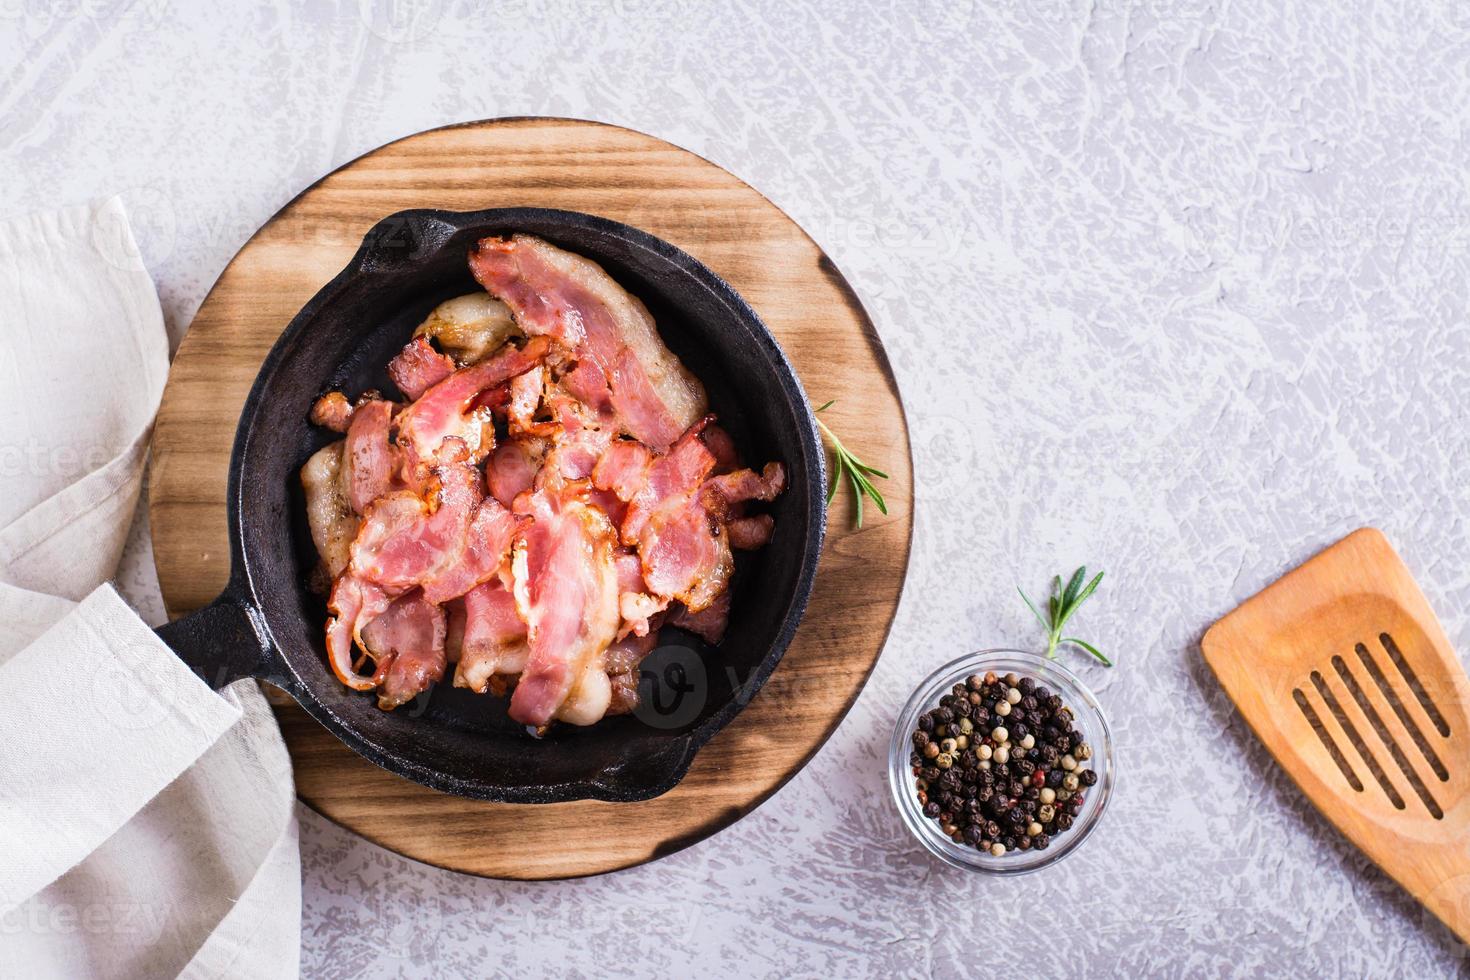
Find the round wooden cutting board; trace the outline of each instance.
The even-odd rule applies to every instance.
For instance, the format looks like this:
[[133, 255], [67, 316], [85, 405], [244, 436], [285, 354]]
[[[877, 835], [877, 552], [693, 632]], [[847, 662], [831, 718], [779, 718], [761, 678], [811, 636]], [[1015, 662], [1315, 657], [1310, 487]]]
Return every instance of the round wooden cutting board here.
[[304, 304], [350, 260], [370, 226], [390, 213], [411, 208], [466, 210], [515, 206], [553, 207], [601, 215], [642, 229], [693, 254], [740, 291], [776, 334], [813, 402], [838, 401], [823, 417], [859, 457], [891, 474], [879, 483], [890, 508], [886, 518], [868, 504], [864, 529], [856, 532], [847, 491], [834, 502], [812, 600], [793, 643], [767, 685], [733, 722], [700, 751], [685, 780], [664, 796], [630, 805], [588, 801], [540, 806], [492, 804], [441, 794], [385, 772], [351, 752], [284, 696], [272, 698], [294, 762], [299, 798], [328, 818], [393, 851], [448, 869], [503, 878], [546, 879], [594, 874], [636, 865], [693, 844], [737, 820], [771, 795], [813, 757], [853, 703], [879, 655], [895, 613], [907, 565], [912, 525], [912, 472], [907, 429], [894, 378], [871, 322], [837, 268], [794, 222], [750, 186], [695, 154], [638, 132], [584, 121], [521, 118], [480, 122], [426, 132], [386, 145], [338, 169], [300, 195], [254, 235], [225, 269], [196, 316], [173, 364], [153, 440], [150, 513], [160, 583], [170, 613], [179, 616], [211, 601], [227, 579], [226, 483], [237, 419], [256, 372], [276, 337]]

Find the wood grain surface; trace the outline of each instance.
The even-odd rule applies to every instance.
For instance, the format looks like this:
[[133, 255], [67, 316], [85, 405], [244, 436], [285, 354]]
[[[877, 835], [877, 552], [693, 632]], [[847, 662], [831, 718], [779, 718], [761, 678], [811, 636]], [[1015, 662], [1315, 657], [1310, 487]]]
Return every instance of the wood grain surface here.
[[1470, 808], [1470, 681], [1421, 590], [1382, 532], [1360, 529], [1293, 571], [1214, 624], [1201, 643], [1205, 658], [1251, 728], [1314, 804], [1348, 838], [1465, 941], [1470, 943], [1470, 854], [1465, 840]]
[[294, 762], [299, 798], [323, 815], [389, 849], [434, 865], [478, 875], [523, 879], [581, 876], [628, 867], [679, 850], [734, 822], [772, 794], [814, 755], [855, 700], [883, 647], [904, 581], [912, 529], [912, 472], [907, 427], [891, 370], [875, 332], [851, 288], [815, 243], [779, 209], [733, 175], [692, 153], [641, 133], [596, 123], [555, 119], [500, 119], [429, 131], [386, 145], [338, 169], [300, 195], [257, 232], [229, 264], [205, 300], [177, 354], [157, 422], [152, 455], [150, 517], [160, 583], [170, 614], [180, 616], [211, 600], [227, 579], [226, 482], [236, 421], [258, 367], [281, 330], [316, 291], [345, 266], [372, 224], [392, 212], [410, 208], [472, 209], [538, 205], [597, 214], [641, 228], [692, 253], [735, 287], [773, 329], [814, 403], [839, 399], [824, 417], [859, 456], [888, 472], [886, 518], [868, 505], [864, 529], [854, 532], [846, 494], [834, 504], [812, 601], [792, 646], [759, 696], [699, 754], [680, 786], [659, 798], [629, 805], [589, 801], [541, 806], [490, 804], [437, 793], [379, 769], [350, 751], [282, 695], [272, 699]]

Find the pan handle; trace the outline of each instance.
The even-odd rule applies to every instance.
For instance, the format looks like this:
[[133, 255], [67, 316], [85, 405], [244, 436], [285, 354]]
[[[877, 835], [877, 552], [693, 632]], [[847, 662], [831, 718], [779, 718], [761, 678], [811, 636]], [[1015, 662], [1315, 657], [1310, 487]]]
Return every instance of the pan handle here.
[[232, 584], [210, 604], [156, 629], [155, 633], [199, 676], [216, 691], [239, 679], [247, 677], [262, 677], [269, 673], [273, 658], [266, 631], [257, 611]]

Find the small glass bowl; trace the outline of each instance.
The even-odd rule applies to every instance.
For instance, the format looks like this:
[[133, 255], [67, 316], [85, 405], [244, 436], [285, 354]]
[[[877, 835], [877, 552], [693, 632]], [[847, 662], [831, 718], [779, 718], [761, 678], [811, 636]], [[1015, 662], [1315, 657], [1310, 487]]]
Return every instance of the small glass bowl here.
[[[1093, 832], [1111, 796], [1114, 780], [1114, 753], [1110, 729], [1102, 709], [1092, 692], [1069, 670], [1056, 661], [1026, 651], [999, 649], [973, 653], [948, 663], [927, 677], [917, 688], [900, 713], [889, 749], [889, 781], [893, 797], [904, 824], [928, 851], [950, 865], [989, 874], [1012, 875], [1032, 872], [1057, 862], [1077, 848]], [[912, 737], [919, 715], [937, 706], [940, 699], [970, 675], [989, 671], [1002, 675], [1011, 671], [1049, 688], [1074, 712], [1074, 728], [1081, 731], [1093, 754], [1086, 765], [1098, 773], [1098, 782], [1084, 792], [1084, 803], [1071, 829], [1056, 835], [1047, 850], [1010, 851], [998, 857], [971, 846], [958, 844], [941, 832], [938, 823], [921, 812], [910, 759], [913, 752]]]

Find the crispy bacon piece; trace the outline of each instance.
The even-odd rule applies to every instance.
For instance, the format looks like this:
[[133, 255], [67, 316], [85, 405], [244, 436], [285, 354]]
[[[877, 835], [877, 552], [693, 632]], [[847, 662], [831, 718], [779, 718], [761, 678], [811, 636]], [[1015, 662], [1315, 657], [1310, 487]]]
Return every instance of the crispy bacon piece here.
[[373, 677], [360, 674], [354, 666], [354, 647], [363, 647], [362, 632], [365, 626], [384, 612], [392, 601], [379, 587], [355, 577], [350, 571], [338, 578], [333, 588], [328, 605], [330, 616], [327, 624], [326, 637], [329, 664], [334, 673], [343, 684], [354, 690], [365, 691], [374, 689], [377, 683]]
[[535, 416], [540, 406], [546, 382], [546, 372], [544, 367], [539, 366], [511, 379], [508, 386], [508, 397], [506, 408], [508, 427], [513, 434], [530, 433], [536, 430]]
[[446, 664], [445, 642], [446, 624], [444, 611], [416, 590], [399, 598], [380, 615], [374, 618], [362, 631], [362, 640], [378, 665], [372, 679], [377, 686], [379, 708], [390, 710], [412, 699], [443, 677]]
[[491, 494], [502, 504], [509, 507], [518, 495], [532, 488], [546, 455], [548, 444], [545, 440], [529, 437], [520, 437], [508, 440], [496, 448], [486, 466], [486, 479]]
[[359, 526], [359, 520], [348, 499], [345, 483], [343, 462], [345, 441], [339, 440], [324, 447], [311, 456], [300, 472], [306, 503], [307, 518], [312, 538], [330, 579], [335, 579], [346, 568], [350, 558], [350, 548]]
[[666, 499], [639, 531], [638, 548], [647, 587], [652, 594], [681, 601], [693, 612], [700, 612], [726, 590], [733, 570], [733, 559], [728, 535], [725, 530], [722, 501], [710, 499], [716, 495], [707, 488]]
[[538, 479], [538, 485], [546, 485], [548, 480], [554, 482], [584, 480], [590, 477], [600, 459], [612, 443], [614, 432], [605, 419], [583, 404], [561, 393], [553, 393], [546, 398], [556, 422], [551, 440], [551, 446]]
[[422, 498], [411, 491], [395, 491], [374, 501], [363, 516], [362, 527], [352, 545], [351, 572], [394, 596], [433, 580], [461, 558], [469, 525], [483, 497], [481, 475], [473, 466], [460, 462], [436, 468], [429, 494]]
[[624, 544], [636, 545], [644, 526], [653, 513], [670, 502], [695, 493], [715, 464], [715, 459], [698, 436], [705, 419], [687, 432], [665, 455], [654, 458], [647, 467], [643, 482], [629, 500], [628, 513], [621, 527], [621, 536]]
[[436, 351], [425, 336], [416, 336], [388, 364], [387, 371], [394, 383], [411, 401], [418, 398], [431, 387], [448, 377], [456, 368], [454, 361], [449, 357]]
[[631, 550], [619, 551], [615, 561], [617, 571], [619, 612], [622, 620], [618, 634], [620, 640], [630, 633], [639, 636], [645, 636], [656, 627], [659, 616], [668, 606], [668, 599], [652, 595], [644, 579], [641, 561], [637, 553]]
[[762, 548], [769, 542], [774, 530], [774, 520], [768, 513], [731, 519], [727, 526], [731, 547], [740, 550], [756, 550]]
[[550, 346], [546, 338], [532, 338], [523, 349], [508, 347], [490, 358], [455, 372], [430, 388], [398, 416], [398, 445], [404, 450], [404, 473], [411, 483], [417, 483], [440, 458], [448, 439], [457, 439], [469, 462], [479, 462], [494, 448], [493, 410], [484, 406], [476, 407], [472, 404], [481, 393], [525, 372], [540, 362]]
[[519, 674], [525, 667], [530, 653], [527, 641], [527, 626], [518, 613], [514, 595], [497, 577], [470, 591], [464, 598], [464, 632], [460, 648], [460, 657], [454, 679], [455, 686], [467, 688], [485, 694], [494, 676]]
[[350, 423], [354, 408], [342, 392], [335, 391], [325, 394], [313, 404], [309, 417], [312, 424], [324, 427], [339, 433], [345, 433]]
[[752, 500], [769, 502], [778, 497], [785, 487], [785, 469], [779, 462], [771, 462], [766, 465], [762, 473], [758, 474], [749, 469], [740, 469], [713, 477], [707, 482], [720, 492], [727, 502], [732, 504]]
[[594, 485], [600, 489], [611, 491], [624, 501], [631, 501], [645, 483], [648, 469], [653, 459], [651, 451], [640, 442], [620, 439], [612, 443], [603, 454], [593, 470], [592, 477]]
[[582, 401], [595, 407], [604, 400], [614, 413], [619, 430], [662, 453], [707, 410], [707, 399], [702, 385], [665, 346], [645, 305], [618, 285], [598, 264], [531, 236], [517, 235], [510, 238], [487, 238], [474, 245], [469, 256], [470, 270], [485, 289], [508, 305], [521, 329], [529, 334], [555, 337], [576, 355], [574, 392]]
[[530, 655], [510, 702], [510, 716], [521, 723], [540, 727], [557, 718], [576, 724], [590, 724], [604, 715], [611, 692], [601, 665], [600, 654], [614, 640], [619, 623], [615, 532], [604, 514], [579, 499], [573, 487], [559, 493], [543, 489], [517, 499], [518, 506], [534, 518], [515, 544], [512, 563], [515, 603], [528, 628]]
[[638, 689], [640, 678], [640, 664], [657, 645], [657, 628], [645, 635], [630, 635], [621, 639], [608, 648], [603, 655], [603, 669], [609, 679], [611, 694], [607, 712], [609, 716], [630, 713], [639, 704]]
[[377, 399], [360, 403], [354, 412], [346, 435], [344, 457], [348, 498], [353, 510], [359, 514], [363, 514], [371, 503], [394, 488], [399, 455], [388, 437], [395, 404]]
[[740, 468], [741, 464], [738, 452], [731, 437], [721, 426], [711, 423], [702, 430], [701, 438], [715, 459], [715, 465], [712, 472], [717, 475], [727, 473]]
[[723, 638], [727, 628], [730, 609], [730, 593], [727, 588], [709, 605], [698, 612], [690, 612], [687, 607], [675, 606], [665, 621], [669, 625], [684, 629], [699, 636], [710, 644], [718, 644]]
[[509, 554], [513, 539], [523, 522], [492, 497], [485, 497], [478, 504], [466, 530], [459, 555], [440, 568], [422, 584], [425, 600], [435, 603], [442, 603], [465, 594], [495, 576]]

